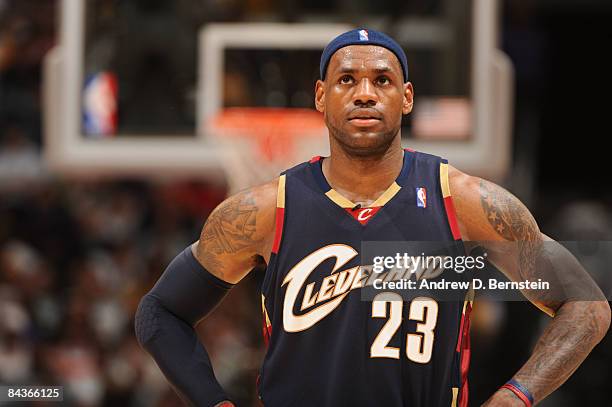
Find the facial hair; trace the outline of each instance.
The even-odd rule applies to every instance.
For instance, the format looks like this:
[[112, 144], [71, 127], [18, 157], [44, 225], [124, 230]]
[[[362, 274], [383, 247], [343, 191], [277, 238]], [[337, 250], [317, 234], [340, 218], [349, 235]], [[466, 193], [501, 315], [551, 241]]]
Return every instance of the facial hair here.
[[331, 137], [333, 137], [340, 145], [342, 149], [352, 156], [363, 158], [373, 158], [383, 156], [393, 142], [393, 141], [400, 131], [401, 123], [394, 127], [388, 131], [381, 134], [382, 140], [379, 145], [373, 146], [369, 148], [356, 148], [346, 143], [346, 139], [351, 136], [345, 132], [334, 124], [331, 120], [329, 120], [327, 115], [323, 115]]

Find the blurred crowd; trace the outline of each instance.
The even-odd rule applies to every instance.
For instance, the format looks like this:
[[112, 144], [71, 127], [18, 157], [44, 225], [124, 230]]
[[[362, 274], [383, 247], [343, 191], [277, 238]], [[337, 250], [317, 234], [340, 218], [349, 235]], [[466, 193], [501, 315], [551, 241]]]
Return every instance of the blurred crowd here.
[[[140, 298], [152, 285], [172, 257], [195, 239], [206, 215], [225, 195], [224, 189], [190, 183], [152, 186], [137, 182], [93, 182], [65, 183], [55, 180], [35, 184], [0, 195], [0, 384], [64, 384], [66, 397], [74, 406], [123, 405], [162, 406], [175, 405], [176, 399], [151, 359], [138, 347], [133, 334], [133, 316]], [[243, 284], [200, 330], [211, 352], [219, 378], [242, 405], [248, 405], [254, 395], [255, 374], [261, 357], [257, 294], [254, 279]]]
[[[169, 406], [182, 405], [150, 358], [138, 347], [133, 332], [133, 314], [142, 295], [150, 288], [173, 256], [196, 239], [207, 215], [225, 197], [225, 188], [191, 180], [157, 184], [140, 180], [70, 180], [58, 178], [46, 170], [41, 155], [41, 120], [40, 91], [42, 58], [55, 42], [56, 0], [18, 1], [0, 0], [0, 384], [65, 385], [66, 406]], [[230, 293], [229, 299], [204, 323], [197, 330], [209, 350], [219, 379], [239, 406], [257, 405], [254, 383], [263, 354], [258, 287], [262, 271], [256, 271]], [[473, 400], [482, 401], [525, 360], [546, 318], [526, 303], [506, 304], [484, 302], [476, 305], [474, 316], [474, 347], [471, 379]], [[609, 405], [610, 399], [602, 390], [611, 379], [612, 344], [608, 338], [569, 383], [551, 397], [548, 406]], [[611, 240], [612, 220], [610, 206], [597, 202], [583, 202], [552, 209], [547, 218], [551, 235], [560, 239]], [[163, 2], [153, 1], [160, 8]]]

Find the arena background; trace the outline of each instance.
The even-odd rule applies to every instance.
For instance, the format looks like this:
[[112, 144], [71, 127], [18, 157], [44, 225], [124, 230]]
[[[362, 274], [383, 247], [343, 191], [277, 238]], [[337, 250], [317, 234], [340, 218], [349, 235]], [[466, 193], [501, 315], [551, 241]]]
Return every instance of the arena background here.
[[[66, 386], [66, 406], [164, 406], [181, 405], [150, 358], [139, 348], [133, 334], [133, 315], [139, 300], [177, 252], [196, 239], [207, 215], [227, 194], [227, 186], [206, 176], [157, 181], [144, 176], [69, 176], [49, 169], [44, 157], [42, 75], [44, 57], [57, 42], [59, 3], [53, 0], [0, 0], [0, 384], [49, 384]], [[559, 240], [612, 240], [612, 202], [608, 168], [609, 106], [611, 61], [606, 56], [612, 31], [612, 3], [604, 0], [506, 0], [501, 9], [501, 46], [513, 63], [515, 84], [511, 169], [501, 182], [529, 206], [543, 231]], [[255, 394], [255, 377], [263, 355], [258, 287], [262, 272], [257, 270], [237, 287], [214, 314], [197, 328], [210, 351], [218, 378], [239, 406], [258, 405]], [[476, 303], [472, 331], [473, 352], [470, 376], [471, 405], [478, 406], [522, 365], [547, 318], [530, 303]], [[434, 12], [440, 1], [315, 2], [262, 0], [217, 2], [203, 0], [191, 15], [192, 23], [259, 21], [298, 22], [306, 15], [324, 16], [323, 20], [354, 25], [366, 23], [372, 14], [394, 20], [400, 10], [416, 14]], [[567, 383], [540, 405], [545, 406], [612, 406], [609, 385], [612, 381], [612, 341], [609, 334]], [[130, 3], [128, 19], [151, 22], [163, 32], [173, 32], [182, 22], [171, 12], [187, 2], [139, 1], [97, 1], [111, 11], [121, 3]], [[147, 64], [191, 63], [194, 54], [167, 40]], [[146, 78], [147, 70], [136, 52], [127, 52], [120, 60], [134, 78]], [[143, 94], [133, 100], [131, 117], [141, 118], [151, 114], [144, 108], [150, 95]], [[93, 38], [103, 39], [118, 28], [112, 15]], [[151, 79], [171, 95], [177, 83], [158, 83]], [[156, 118], [164, 125], [163, 109]]]

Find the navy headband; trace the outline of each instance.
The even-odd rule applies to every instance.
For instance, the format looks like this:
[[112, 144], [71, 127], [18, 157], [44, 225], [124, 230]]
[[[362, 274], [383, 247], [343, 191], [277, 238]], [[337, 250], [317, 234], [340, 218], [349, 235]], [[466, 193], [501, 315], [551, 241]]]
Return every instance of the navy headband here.
[[374, 45], [383, 47], [394, 53], [398, 60], [402, 68], [404, 78], [404, 82], [408, 82], [408, 69], [407, 58], [402, 48], [397, 42], [387, 35], [381, 32], [361, 28], [349, 31], [339, 35], [330, 42], [325, 48], [322, 54], [320, 64], [320, 76], [323, 81], [325, 79], [327, 68], [331, 58], [335, 52], [344, 47], [351, 45]]

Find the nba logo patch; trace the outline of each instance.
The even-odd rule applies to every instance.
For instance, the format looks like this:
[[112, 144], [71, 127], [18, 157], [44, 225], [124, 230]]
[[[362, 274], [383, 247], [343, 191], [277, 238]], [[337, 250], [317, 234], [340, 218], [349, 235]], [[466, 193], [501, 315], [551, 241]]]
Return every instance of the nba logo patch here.
[[359, 40], [362, 41], [368, 41], [369, 39], [368, 35], [368, 31], [364, 29], [360, 30], [359, 31]]
[[427, 202], [426, 192], [426, 188], [422, 187], [418, 188], [416, 188], [416, 201], [417, 207], [424, 208], [426, 208]]

